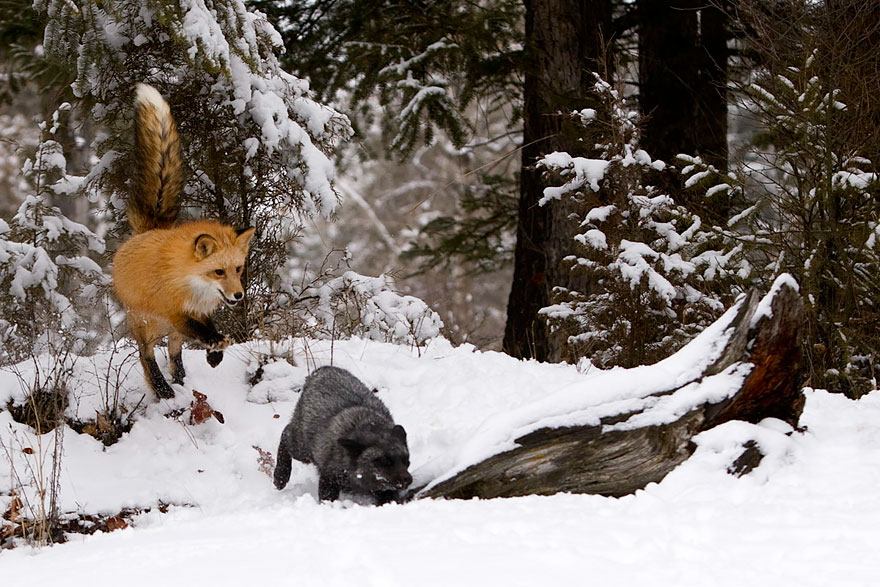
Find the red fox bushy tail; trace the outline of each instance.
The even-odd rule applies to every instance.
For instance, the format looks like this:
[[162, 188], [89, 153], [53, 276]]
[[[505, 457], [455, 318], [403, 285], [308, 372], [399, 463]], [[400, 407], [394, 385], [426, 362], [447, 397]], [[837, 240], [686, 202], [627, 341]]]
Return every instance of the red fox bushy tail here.
[[144, 84], [138, 84], [136, 89], [135, 108], [135, 170], [132, 188], [127, 209], [127, 217], [135, 235], [157, 228], [170, 228], [177, 222], [180, 209], [179, 197], [182, 185], [181, 172], [180, 142], [175, 122], [168, 105], [156, 89]]

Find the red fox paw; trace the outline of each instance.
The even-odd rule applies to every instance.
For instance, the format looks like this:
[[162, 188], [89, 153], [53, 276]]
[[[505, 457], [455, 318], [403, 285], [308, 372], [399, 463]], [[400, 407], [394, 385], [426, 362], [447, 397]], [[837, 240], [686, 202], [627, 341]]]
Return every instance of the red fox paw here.
[[221, 339], [214, 342], [206, 345], [206, 348], [210, 351], [222, 351], [229, 347], [234, 342], [230, 336], [226, 335], [221, 338]]
[[216, 367], [223, 360], [223, 351], [230, 346], [233, 342], [232, 338], [227, 335], [217, 342], [207, 345], [207, 362], [212, 367]]
[[208, 350], [207, 354], [208, 364], [215, 368], [223, 359], [223, 350], [227, 348], [232, 343], [232, 339], [225, 335], [221, 340], [212, 344], [208, 345]]
[[223, 350], [208, 350], [206, 356], [208, 364], [213, 368], [220, 364], [223, 358], [224, 354]]

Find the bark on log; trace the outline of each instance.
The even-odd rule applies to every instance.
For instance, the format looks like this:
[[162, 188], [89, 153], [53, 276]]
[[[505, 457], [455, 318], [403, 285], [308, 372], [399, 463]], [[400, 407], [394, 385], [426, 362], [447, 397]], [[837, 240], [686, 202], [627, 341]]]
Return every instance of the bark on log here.
[[[737, 364], [751, 364], [751, 370], [735, 393], [719, 403], [700, 405], [672, 423], [609, 431], [607, 426], [626, 421], [637, 413], [623, 413], [604, 418], [599, 425], [540, 429], [516, 439], [518, 448], [491, 457], [470, 467], [424, 492], [419, 497], [468, 499], [518, 496], [533, 494], [549, 495], [559, 492], [588, 493], [610, 496], [626, 495], [660, 480], [693, 453], [695, 446], [691, 440], [694, 435], [730, 420], [744, 420], [755, 424], [768, 417], [780, 418], [796, 428], [804, 403], [797, 375], [800, 359], [799, 335], [803, 316], [803, 304], [795, 288], [782, 281], [774, 294], [762, 303], [759, 295], [752, 290], [740, 304], [738, 313], [727, 329], [732, 331], [719, 357], [698, 376], [675, 388], [655, 393], [658, 397], [677, 393], [695, 382], [722, 372]], [[736, 464], [732, 473], [741, 474], [753, 468], [760, 456], [752, 446], [747, 460]]]

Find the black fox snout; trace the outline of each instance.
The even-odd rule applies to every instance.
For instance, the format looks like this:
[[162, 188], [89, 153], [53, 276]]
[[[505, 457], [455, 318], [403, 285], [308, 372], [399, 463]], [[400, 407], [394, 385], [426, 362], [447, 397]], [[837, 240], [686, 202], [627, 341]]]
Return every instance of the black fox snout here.
[[411, 475], [408, 473], [406, 473], [397, 481], [396, 486], [397, 489], [406, 489], [411, 485], [413, 480]]

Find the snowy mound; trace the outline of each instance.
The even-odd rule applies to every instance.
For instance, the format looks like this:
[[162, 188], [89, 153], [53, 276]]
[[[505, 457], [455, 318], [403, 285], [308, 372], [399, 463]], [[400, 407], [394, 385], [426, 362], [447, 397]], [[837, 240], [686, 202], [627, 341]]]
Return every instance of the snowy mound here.
[[[372, 341], [296, 341], [271, 348], [254, 343], [234, 346], [216, 370], [207, 366], [203, 351], [185, 351], [188, 378], [171, 402], [148, 397], [135, 354], [118, 351], [76, 361], [67, 416], [86, 420], [102, 409], [106, 379], [119, 377], [120, 404], [133, 415], [134, 426], [109, 448], [87, 435], [64, 429], [58, 504], [63, 513], [115, 515], [127, 508], [151, 511], [132, 517], [128, 529], [89, 537], [72, 535], [70, 543], [38, 551], [23, 547], [0, 554], [3, 576], [15, 579], [59, 573], [98, 585], [118, 581], [214, 584], [286, 580], [299, 585], [438, 585], [461, 584], [556, 585], [603, 581], [615, 584], [702, 585], [709, 575], [718, 585], [869, 585], [880, 569], [872, 550], [880, 530], [875, 494], [880, 461], [880, 396], [875, 392], [857, 402], [808, 389], [803, 435], [772, 419], [757, 426], [733, 421], [697, 436], [697, 453], [662, 481], [625, 498], [565, 495], [484, 501], [417, 501], [378, 508], [349, 502], [317, 504], [317, 473], [312, 466], [295, 463], [290, 485], [280, 493], [273, 488], [266, 453], [274, 453], [308, 372], [330, 362], [351, 371], [380, 396], [408, 432], [415, 485], [425, 485], [487, 453], [503, 449], [523, 427], [589, 420], [614, 392], [622, 401], [639, 402], [656, 388], [674, 385], [685, 369], [671, 360], [636, 369], [581, 373], [573, 366], [516, 361], [508, 356], [436, 340], [422, 350]], [[13, 491], [37, 502], [32, 474], [38, 455], [48, 467], [55, 433], [38, 436], [4, 410], [0, 412], [0, 434], [6, 466], [0, 468], [0, 512], [9, 509]], [[726, 472], [746, 438], [759, 442], [766, 456], [756, 471], [737, 479]], [[21, 397], [21, 380], [31, 376], [33, 365], [21, 364], [17, 373], [0, 371], [0, 405]], [[193, 390], [200, 391], [223, 417], [194, 424], [188, 419]], [[692, 342], [696, 369], [720, 342], [718, 329]], [[106, 570], [95, 578], [95, 564]]]

